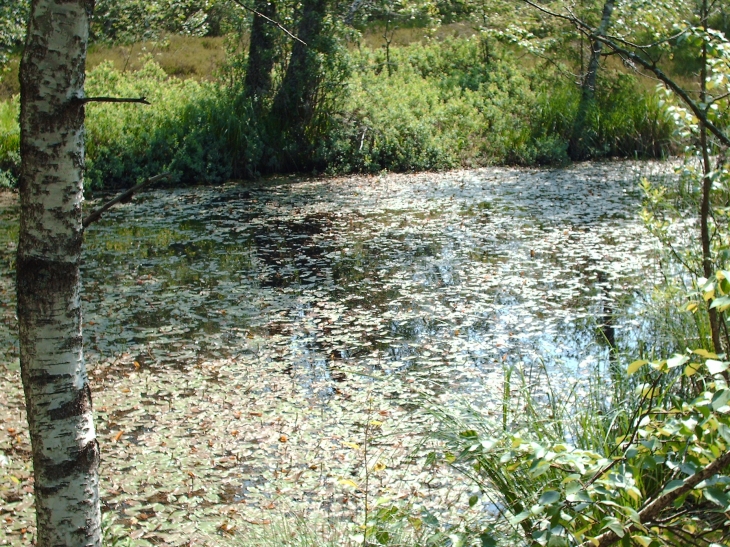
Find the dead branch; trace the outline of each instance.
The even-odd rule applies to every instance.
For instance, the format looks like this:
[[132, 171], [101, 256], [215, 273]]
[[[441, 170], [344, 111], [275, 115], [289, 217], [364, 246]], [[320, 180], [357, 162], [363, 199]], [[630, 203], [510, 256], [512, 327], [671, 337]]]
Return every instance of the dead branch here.
[[84, 229], [94, 222], [100, 219], [102, 214], [120, 202], [131, 199], [132, 196], [150, 184], [171, 176], [170, 172], [166, 172], [150, 178], [128, 190], [118, 195], [113, 199], [91, 213], [81, 222]]
[[152, 104], [146, 100], [146, 97], [132, 98], [104, 97], [83, 97], [76, 100], [84, 104], [91, 102], [98, 102], [121, 103], [139, 103], [147, 105]]
[[284, 32], [290, 37], [306, 46], [308, 45], [302, 40], [291, 32], [280, 23], [270, 18], [247, 5], [240, 0], [234, 0], [235, 3], [244, 9], [262, 18], [271, 24], [272, 24]]

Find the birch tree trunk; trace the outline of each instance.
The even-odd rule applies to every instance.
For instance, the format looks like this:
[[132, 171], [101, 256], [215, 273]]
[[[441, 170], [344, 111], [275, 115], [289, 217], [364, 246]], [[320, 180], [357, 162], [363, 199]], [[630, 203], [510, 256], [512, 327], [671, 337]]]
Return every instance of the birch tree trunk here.
[[101, 545], [98, 482], [99, 451], [94, 428], [90, 394], [82, 348], [79, 265], [82, 241], [82, 183], [84, 160], [84, 78], [89, 18], [93, 9], [93, 0], [33, 0], [20, 73], [21, 87], [21, 169], [20, 184], [21, 212], [17, 267], [17, 288], [21, 371], [33, 453], [38, 539], [38, 547]]

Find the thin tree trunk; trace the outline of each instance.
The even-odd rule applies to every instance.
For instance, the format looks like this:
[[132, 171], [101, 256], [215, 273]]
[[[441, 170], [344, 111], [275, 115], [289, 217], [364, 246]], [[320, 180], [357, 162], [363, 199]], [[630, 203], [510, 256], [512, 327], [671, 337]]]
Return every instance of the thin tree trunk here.
[[297, 34], [302, 42], [294, 42], [290, 60], [280, 88], [275, 97], [270, 116], [273, 125], [285, 139], [291, 141], [295, 148], [295, 156], [305, 152], [305, 131], [314, 114], [315, 108], [314, 100], [317, 95], [321, 77], [320, 62], [318, 58], [317, 43], [322, 33], [327, 6], [327, 0], [304, 0]]
[[[245, 96], [257, 98], [257, 103], [271, 91], [272, 83], [272, 74], [276, 53], [275, 49], [276, 44], [274, 27], [264, 18], [254, 12], [250, 38], [249, 54], [244, 83]], [[261, 0], [256, 0], [254, 7], [255, 11], [273, 20], [276, 20], [276, 6], [273, 1]]]
[[[582, 159], [586, 156], [585, 128], [588, 112], [595, 98], [595, 89], [603, 43], [597, 40], [591, 40], [591, 53], [586, 74], [583, 79], [581, 98], [576, 115], [569, 144], [568, 153], [572, 160]], [[606, 0], [603, 8], [601, 21], [596, 31], [597, 36], [604, 36], [608, 30], [615, 4], [615, 0]]]
[[38, 539], [38, 547], [101, 545], [98, 481], [99, 451], [94, 426], [82, 345], [79, 262], [82, 242], [82, 180], [84, 161], [84, 105], [84, 75], [89, 22], [94, 0], [33, 0], [20, 74], [21, 86], [21, 168], [20, 185], [21, 211], [17, 267], [17, 288], [21, 371], [33, 454]]
[[[710, 175], [712, 169], [709, 155], [706, 125], [700, 120], [699, 128], [703, 170], [701, 203], [700, 210], [703, 276], [709, 280], [714, 274], [714, 264], [711, 251], [711, 237], [709, 224], [710, 210], [711, 205], [710, 201], [712, 186], [712, 179]], [[712, 341], [715, 353], [723, 353], [720, 328], [720, 318], [716, 309], [709, 306], [708, 310]], [[700, 76], [701, 80], [700, 89], [700, 100], [702, 104], [706, 104], [707, 96], [707, 45], [703, 40], [701, 56], [702, 63]], [[702, 11], [701, 15], [703, 28], [707, 32], [707, 16], [708, 12], [706, 0], [702, 4]]]

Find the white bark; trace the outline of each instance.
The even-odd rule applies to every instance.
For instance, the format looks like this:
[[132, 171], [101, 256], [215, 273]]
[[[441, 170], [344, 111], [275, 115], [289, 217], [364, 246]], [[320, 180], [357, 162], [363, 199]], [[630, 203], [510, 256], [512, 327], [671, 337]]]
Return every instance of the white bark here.
[[17, 265], [18, 308], [21, 367], [33, 453], [38, 534], [38, 547], [101, 545], [98, 482], [99, 451], [94, 429], [90, 395], [82, 349], [79, 265], [82, 239], [81, 206], [83, 197], [84, 127], [83, 89], [89, 17], [93, 8], [93, 0], [33, 0], [21, 70], [21, 221]]

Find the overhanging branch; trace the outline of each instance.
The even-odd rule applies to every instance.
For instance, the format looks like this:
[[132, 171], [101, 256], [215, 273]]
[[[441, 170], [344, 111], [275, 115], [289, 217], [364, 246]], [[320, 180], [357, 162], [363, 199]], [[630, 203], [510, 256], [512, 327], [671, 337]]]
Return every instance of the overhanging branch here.
[[618, 53], [651, 72], [671, 90], [680, 97], [698, 119], [720, 142], [726, 146], [730, 146], [730, 138], [707, 117], [706, 113], [689, 95], [684, 89], [654, 64], [644, 59], [634, 52], [620, 46], [607, 37], [595, 35], [593, 37]]
[[240, 0], [234, 0], [235, 3], [244, 9], [262, 18], [271, 24], [272, 24], [284, 32], [290, 37], [306, 46], [308, 45], [302, 40], [291, 32], [280, 23], [263, 14], [247, 5]]
[[[545, 14], [570, 23], [575, 26], [578, 31], [586, 35], [589, 39], [602, 43], [615, 52], [654, 74], [663, 84], [680, 97], [702, 124], [724, 145], [730, 147], [730, 138], [707, 117], [706, 113], [689, 95], [683, 88], [661, 70], [654, 61], [649, 61], [627, 48], [627, 46], [642, 50], [642, 46], [636, 45], [617, 37], [602, 35], [596, 32], [586, 23], [571, 13], [567, 15], [553, 11], [531, 0], [522, 1]], [[676, 35], [682, 35], [686, 30]]]
[[150, 184], [171, 176], [170, 172], [166, 172], [150, 178], [130, 189], [120, 194], [91, 213], [81, 222], [84, 229], [94, 222], [100, 219], [103, 213], [119, 203], [129, 199], [137, 192], [138, 192]]

